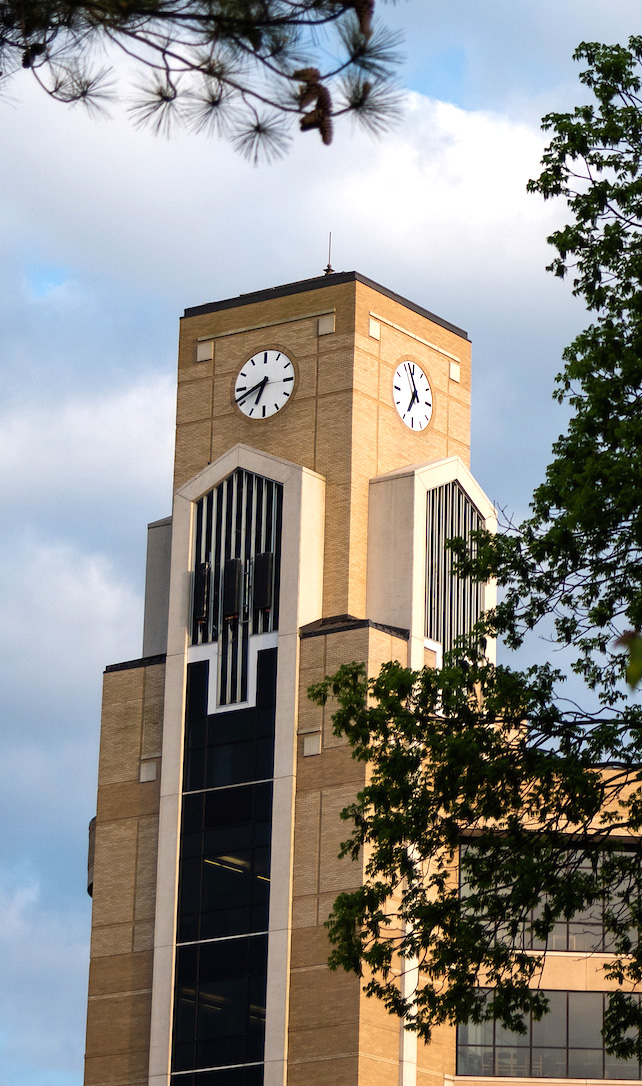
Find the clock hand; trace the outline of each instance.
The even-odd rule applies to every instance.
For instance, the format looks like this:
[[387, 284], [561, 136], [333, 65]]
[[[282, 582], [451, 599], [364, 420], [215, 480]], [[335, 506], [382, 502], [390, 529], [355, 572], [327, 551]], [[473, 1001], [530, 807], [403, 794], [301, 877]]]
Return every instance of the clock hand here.
[[412, 407], [414, 402], [419, 402], [419, 399], [413, 375], [409, 365], [407, 363], [407, 370], [410, 382], [412, 385], [413, 390], [409, 406], [408, 407], [408, 411], [410, 411]]
[[269, 380], [268, 376], [266, 375], [260, 384], [261, 386], [257, 395], [255, 402], [255, 406], [258, 405], [260, 399], [265, 387]]
[[261, 381], [256, 384], [251, 388], [243, 392], [241, 396], [237, 397], [235, 403], [240, 403], [244, 400], [254, 392], [260, 387], [264, 387], [265, 383], [267, 383], [267, 377], [264, 377]]

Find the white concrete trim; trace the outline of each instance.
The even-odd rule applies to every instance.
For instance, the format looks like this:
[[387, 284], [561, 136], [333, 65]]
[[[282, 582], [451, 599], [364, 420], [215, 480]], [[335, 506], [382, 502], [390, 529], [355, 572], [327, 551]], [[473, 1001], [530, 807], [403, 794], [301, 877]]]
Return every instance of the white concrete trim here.
[[174, 501], [162, 765], [149, 1076], [152, 1086], [169, 1086], [174, 976], [186, 673], [188, 659], [213, 657], [212, 646], [188, 647], [194, 502], [240, 467], [283, 484], [283, 522], [282, 526], [274, 785], [265, 1054], [267, 1086], [283, 1086], [286, 1067], [294, 821], [294, 806], [298, 697], [299, 627], [322, 617], [322, 603], [325, 503], [325, 480], [315, 472], [239, 443], [177, 490]]
[[460, 357], [451, 353], [388, 319], [372, 311], [369, 316], [379, 322], [400, 332], [415, 341], [418, 342], [439, 354], [448, 358], [458, 363], [460, 362]]
[[424, 638], [424, 648], [433, 652], [436, 658], [435, 669], [440, 671], [443, 666], [443, 647], [442, 642], [428, 638]]
[[370, 487], [395, 479], [419, 475], [426, 491], [457, 480], [485, 520], [488, 530], [496, 531], [496, 509], [463, 461], [456, 455], [441, 460], [406, 466], [374, 478], [370, 480]]
[[284, 317], [280, 319], [232, 329], [210, 334], [210, 335], [198, 337], [197, 343], [200, 343], [246, 332], [258, 330], [320, 317], [336, 313], [336, 306], [291, 317]]

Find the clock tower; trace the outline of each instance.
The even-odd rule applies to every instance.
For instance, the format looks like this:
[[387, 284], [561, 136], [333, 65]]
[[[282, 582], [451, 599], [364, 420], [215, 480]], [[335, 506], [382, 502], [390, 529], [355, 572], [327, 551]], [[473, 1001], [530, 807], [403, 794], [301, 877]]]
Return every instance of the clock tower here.
[[392, 658], [413, 667], [440, 666], [442, 654], [489, 603], [483, 588], [452, 577], [446, 539], [494, 522], [492, 506], [470, 474], [470, 345], [466, 332], [355, 272], [333, 274], [188, 309], [181, 321], [173, 513], [149, 527], [143, 657], [106, 668], [97, 812], [92, 839], [93, 924], [87, 1044], [86, 1086], [426, 1086], [454, 1074], [454, 1042], [449, 1030], [426, 1047], [363, 993], [357, 978], [330, 972], [324, 923], [339, 892], [361, 885], [362, 864], [336, 857], [346, 829], [339, 816], [365, 782], [366, 768], [332, 732], [331, 705], [322, 710], [306, 699], [307, 688], [346, 661], [363, 661], [371, 675]]

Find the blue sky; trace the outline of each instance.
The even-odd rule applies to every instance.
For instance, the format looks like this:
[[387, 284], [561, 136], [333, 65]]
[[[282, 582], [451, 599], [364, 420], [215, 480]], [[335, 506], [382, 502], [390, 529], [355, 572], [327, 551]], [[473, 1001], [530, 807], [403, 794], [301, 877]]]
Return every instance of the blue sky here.
[[170, 512], [175, 358], [179, 315], [188, 306], [319, 274], [327, 259], [327, 231], [333, 232], [333, 264], [337, 270], [356, 269], [469, 330], [474, 345], [473, 470], [490, 497], [520, 517], [564, 418], [550, 395], [562, 348], [582, 325], [584, 313], [568, 287], [546, 274], [546, 237], [563, 219], [563, 208], [525, 195], [526, 180], [536, 173], [544, 144], [538, 121], [546, 111], [569, 107], [583, 95], [570, 54], [581, 39], [622, 40], [639, 30], [639, 0], [539, 0], [531, 5], [508, 0], [402, 0], [381, 14], [407, 35], [402, 80], [408, 92], [406, 113], [396, 132], [380, 143], [342, 129], [328, 151], [311, 135], [299, 138], [288, 159], [254, 170], [223, 144], [187, 135], [168, 142], [134, 130], [120, 115], [101, 123], [47, 100], [22, 73], [0, 104], [0, 137], [5, 164], [0, 179], [0, 492], [3, 530], [0, 539], [0, 706], [0, 1086], [81, 1086], [90, 906], [85, 890], [86, 826], [94, 811], [102, 668], [108, 663], [140, 655], [146, 523]]

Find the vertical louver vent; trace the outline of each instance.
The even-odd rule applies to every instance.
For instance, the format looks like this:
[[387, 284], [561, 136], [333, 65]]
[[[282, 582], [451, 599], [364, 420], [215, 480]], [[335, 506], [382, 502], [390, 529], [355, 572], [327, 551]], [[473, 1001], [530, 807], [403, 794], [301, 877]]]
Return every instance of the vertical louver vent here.
[[[446, 541], [459, 537], [468, 539], [473, 531], [484, 527], [484, 519], [458, 483], [454, 481], [428, 492], [427, 499], [426, 625], [426, 636], [442, 644], [444, 652], [450, 650], [458, 637], [469, 633], [482, 612], [483, 586], [465, 578], [457, 577], [453, 571], [454, 557], [446, 545]], [[471, 549], [475, 546], [471, 539]]]
[[194, 596], [193, 617], [195, 622], [200, 626], [207, 622], [209, 611], [210, 564], [211, 563], [207, 562], [200, 562], [196, 565], [194, 583]]
[[219, 705], [231, 704], [247, 700], [248, 640], [254, 634], [278, 630], [279, 579], [281, 535], [282, 484], [239, 469], [198, 501], [196, 510], [192, 626], [192, 644], [200, 644], [215, 641], [219, 643]]
[[253, 604], [255, 609], [261, 611], [268, 611], [272, 608], [274, 573], [274, 554], [269, 551], [258, 554], [255, 559], [254, 567]]

